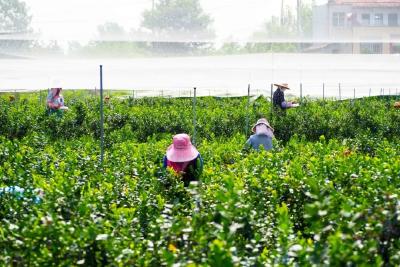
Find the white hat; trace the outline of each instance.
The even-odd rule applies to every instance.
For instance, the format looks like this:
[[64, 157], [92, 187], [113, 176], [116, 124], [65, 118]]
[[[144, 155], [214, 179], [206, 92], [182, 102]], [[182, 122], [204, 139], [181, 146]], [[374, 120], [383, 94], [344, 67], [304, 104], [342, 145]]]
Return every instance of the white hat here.
[[55, 80], [52, 80], [51, 84], [51, 88], [62, 88], [61, 84], [63, 83], [58, 79], [53, 79]]

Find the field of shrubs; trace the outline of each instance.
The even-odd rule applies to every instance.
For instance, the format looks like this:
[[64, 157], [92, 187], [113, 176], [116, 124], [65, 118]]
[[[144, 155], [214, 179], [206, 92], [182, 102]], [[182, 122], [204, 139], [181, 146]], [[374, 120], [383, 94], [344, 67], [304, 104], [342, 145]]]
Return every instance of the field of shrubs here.
[[[100, 164], [99, 99], [87, 94], [67, 92], [65, 98], [70, 110], [61, 117], [46, 114], [44, 101], [36, 94], [22, 94], [15, 99], [0, 94], [0, 187], [17, 186], [27, 189], [22, 199], [6, 193], [0, 196], [0, 265], [12, 266], [400, 266], [400, 110], [393, 107], [394, 98], [369, 98], [347, 101], [322, 101], [303, 99], [302, 106], [280, 115], [271, 112], [270, 102], [261, 96], [248, 105], [247, 98], [198, 98], [196, 109], [196, 145], [205, 162], [201, 181], [185, 188], [179, 177], [162, 167], [162, 158], [175, 133], [194, 134], [192, 102], [190, 98], [171, 99], [167, 98], [119, 99], [113, 96], [105, 105], [105, 149], [104, 164]], [[246, 121], [251, 124], [261, 117], [266, 117], [275, 129], [274, 150], [258, 152], [244, 149], [244, 143], [251, 133]], [[34, 203], [34, 188], [41, 188], [45, 192], [42, 201]]]

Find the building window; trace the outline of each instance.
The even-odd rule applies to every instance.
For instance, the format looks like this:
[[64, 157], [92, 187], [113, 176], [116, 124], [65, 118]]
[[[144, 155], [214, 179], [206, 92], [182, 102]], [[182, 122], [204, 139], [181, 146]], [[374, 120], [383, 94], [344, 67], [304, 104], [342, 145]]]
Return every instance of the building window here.
[[376, 15], [375, 13], [374, 20], [374, 25], [377, 26], [382, 26], [383, 24], [383, 14], [381, 13], [377, 13]]
[[332, 25], [338, 27], [344, 27], [345, 15], [345, 13], [343, 12], [334, 12], [333, 15], [332, 20], [333, 18], [332, 23]]
[[398, 15], [394, 13], [390, 13], [392, 14], [388, 14], [388, 26], [398, 26]]
[[383, 47], [382, 43], [362, 43], [360, 46], [360, 52], [363, 54], [382, 54], [383, 48]]
[[394, 42], [389, 44], [390, 46], [390, 53], [400, 54], [400, 34], [392, 34], [394, 35], [390, 35], [390, 39]]
[[390, 45], [390, 53], [395, 54], [400, 54], [400, 44], [396, 43], [393, 44], [392, 42]]
[[361, 21], [362, 19], [362, 25], [367, 26], [371, 25], [370, 24], [370, 14], [362, 14]]

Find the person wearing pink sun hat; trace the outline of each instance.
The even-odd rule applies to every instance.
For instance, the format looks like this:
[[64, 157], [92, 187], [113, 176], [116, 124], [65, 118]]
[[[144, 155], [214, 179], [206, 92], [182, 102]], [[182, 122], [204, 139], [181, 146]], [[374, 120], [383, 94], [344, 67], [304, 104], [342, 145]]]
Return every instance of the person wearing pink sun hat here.
[[59, 81], [53, 81], [53, 85], [52, 87], [49, 91], [47, 98], [47, 104], [48, 112], [49, 114], [56, 113], [59, 115], [62, 115], [62, 112], [69, 109], [64, 104], [64, 99], [62, 95], [61, 94], [62, 88]]
[[165, 155], [163, 160], [163, 164], [164, 168], [168, 167], [172, 169], [177, 173], [182, 175], [182, 179], [185, 186], [189, 185], [191, 181], [198, 181], [203, 169], [203, 161], [201, 156], [197, 149], [192, 145], [189, 135], [182, 133], [183, 134], [178, 134], [173, 137], [173, 142], [168, 148]]

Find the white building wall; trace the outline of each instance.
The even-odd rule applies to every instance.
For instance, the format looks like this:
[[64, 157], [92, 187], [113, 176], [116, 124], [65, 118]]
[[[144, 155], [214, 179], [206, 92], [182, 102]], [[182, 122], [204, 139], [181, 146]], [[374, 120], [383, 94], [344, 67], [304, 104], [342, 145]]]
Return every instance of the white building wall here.
[[[400, 38], [400, 7], [354, 7], [350, 5], [328, 5], [314, 6], [313, 11], [313, 34], [314, 40], [329, 40], [330, 47], [336, 47], [335, 51], [360, 53], [360, 42], [371, 40], [370, 43], [382, 43], [383, 48], [382, 53], [390, 53], [390, 49], [392, 40], [398, 41]], [[333, 21], [334, 13], [344, 13], [344, 22], [343, 26], [334, 26]], [[389, 26], [388, 16], [393, 13], [397, 14], [397, 26]], [[370, 14], [370, 25], [362, 25], [362, 14]], [[383, 25], [375, 25], [375, 14], [383, 14]], [[350, 47], [344, 43], [352, 44]]]
[[327, 21], [328, 14], [328, 10], [327, 5], [322, 5], [320, 6], [314, 6], [313, 9], [313, 39], [316, 40], [323, 40], [329, 38], [329, 30], [328, 32], [329, 26], [329, 21]]

